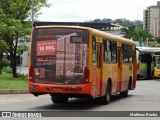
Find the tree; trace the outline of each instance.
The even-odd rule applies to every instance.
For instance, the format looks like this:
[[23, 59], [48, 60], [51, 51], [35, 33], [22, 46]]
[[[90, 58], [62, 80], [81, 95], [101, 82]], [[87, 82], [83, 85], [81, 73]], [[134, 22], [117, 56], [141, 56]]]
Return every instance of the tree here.
[[139, 41], [140, 48], [142, 45], [143, 33], [143, 29], [141, 27], [137, 26], [136, 26], [133, 33], [133, 40], [135, 41]]
[[0, 76], [2, 73], [2, 64], [3, 52], [4, 51], [0, 50]]
[[139, 41], [140, 48], [142, 46], [142, 42], [143, 43], [147, 44], [147, 42], [149, 38], [153, 38], [153, 35], [150, 34], [148, 30], [144, 29], [140, 26], [131, 25], [131, 26], [126, 27], [128, 28], [123, 28], [121, 29], [122, 33], [123, 34], [125, 38], [131, 39], [135, 41]]
[[[31, 24], [30, 22], [26, 22], [27, 19], [31, 18], [30, 15], [31, 17], [32, 0], [1, 0], [0, 3], [0, 40], [4, 41], [7, 44], [8, 48], [4, 50], [0, 46], [1, 50], [2, 50], [6, 52], [10, 58], [11, 62], [12, 68], [13, 77], [17, 77], [17, 73], [16, 68], [17, 67], [16, 60], [16, 56], [18, 44], [19, 37], [21, 37], [27, 34], [30, 34], [31, 28]], [[35, 16], [37, 16], [40, 14], [39, 9], [43, 7], [48, 7], [49, 5], [48, 3], [47, 5], [47, 0], [34, 0], [34, 8]]]
[[92, 23], [102, 23], [101, 19], [96, 19], [92, 21], [94, 22]]
[[143, 22], [139, 20], [136, 20], [132, 23], [137, 26], [143, 27]]
[[133, 25], [131, 26], [125, 27], [121, 29], [121, 31], [125, 38], [132, 39], [135, 26]]
[[0, 52], [0, 74], [2, 74], [2, 67], [3, 69], [2, 60], [4, 51], [7, 49], [7, 44], [2, 40], [0, 40], [0, 49], [1, 47]]
[[105, 19], [102, 19], [102, 23], [112, 23], [112, 19], [107, 18], [103, 18]]
[[139, 41], [140, 48], [141, 46], [142, 48], [142, 43], [148, 44], [147, 43], [148, 39], [153, 37], [154, 36], [150, 33], [149, 32], [148, 30], [144, 29], [140, 26], [136, 26], [134, 30], [133, 37], [134, 42], [135, 41]]
[[7, 58], [3, 58], [2, 61], [2, 68], [4, 68], [5, 66], [5, 68], [9, 66], [10, 66], [10, 62]]
[[160, 44], [160, 36], [158, 37], [155, 38], [155, 39], [158, 44]]

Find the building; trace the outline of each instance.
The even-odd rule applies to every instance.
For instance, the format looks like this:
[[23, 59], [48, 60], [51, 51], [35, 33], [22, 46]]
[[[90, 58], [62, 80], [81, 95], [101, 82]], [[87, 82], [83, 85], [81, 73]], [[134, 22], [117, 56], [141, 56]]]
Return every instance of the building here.
[[18, 66], [27, 67], [28, 65], [29, 50], [28, 49], [29, 49], [30, 45], [30, 35], [27, 35], [23, 37], [19, 37], [18, 43], [18, 47], [21, 47], [19, 46], [24, 47], [24, 46], [28, 47], [29, 48], [27, 49], [25, 50], [21, 53], [17, 53], [17, 64]]
[[160, 29], [159, 25], [160, 19], [160, 1], [157, 1], [157, 5], [153, 5], [146, 8], [148, 9], [144, 10], [144, 22], [143, 26], [145, 30], [146, 28], [151, 34], [155, 36], [155, 37], [160, 36]]
[[159, 37], [160, 35], [160, 18], [156, 18], [155, 20], [154, 18], [154, 35], [155, 37]]

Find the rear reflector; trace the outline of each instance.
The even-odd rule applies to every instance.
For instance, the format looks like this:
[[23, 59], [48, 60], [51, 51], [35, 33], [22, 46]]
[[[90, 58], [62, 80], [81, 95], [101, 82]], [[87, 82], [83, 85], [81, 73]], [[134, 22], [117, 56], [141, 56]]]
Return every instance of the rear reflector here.
[[89, 81], [89, 71], [87, 67], [85, 67], [84, 72], [84, 74], [82, 84], [90, 82]]
[[29, 81], [34, 82], [35, 82], [35, 81], [34, 68], [31, 66], [29, 69]]

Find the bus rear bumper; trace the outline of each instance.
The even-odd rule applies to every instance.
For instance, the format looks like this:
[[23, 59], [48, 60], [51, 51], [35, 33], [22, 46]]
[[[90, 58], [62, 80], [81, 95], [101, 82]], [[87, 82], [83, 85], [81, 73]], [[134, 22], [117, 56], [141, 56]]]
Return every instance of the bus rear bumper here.
[[89, 95], [87, 96], [92, 96], [93, 99], [95, 96], [93, 91], [95, 90], [91, 90], [92, 88], [92, 84], [90, 83], [85, 84], [67, 85], [50, 84], [42, 84], [29, 82], [28, 85], [28, 91], [33, 94], [37, 96], [43, 94], [61, 94], [69, 96], [69, 95], [74, 96], [81, 96], [85, 95], [83, 96]]

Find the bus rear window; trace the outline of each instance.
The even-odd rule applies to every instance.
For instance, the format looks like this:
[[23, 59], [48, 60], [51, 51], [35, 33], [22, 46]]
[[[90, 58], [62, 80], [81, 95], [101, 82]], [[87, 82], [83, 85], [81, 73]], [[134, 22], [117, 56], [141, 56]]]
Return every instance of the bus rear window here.
[[83, 76], [84, 72], [83, 72], [88, 63], [87, 64], [88, 54], [88, 31], [86, 30], [77, 29], [57, 28], [41, 28], [37, 29], [34, 29], [33, 33], [31, 53], [31, 65], [34, 69], [35, 82], [44, 83], [52, 83], [71, 84], [75, 84], [82, 83]]

